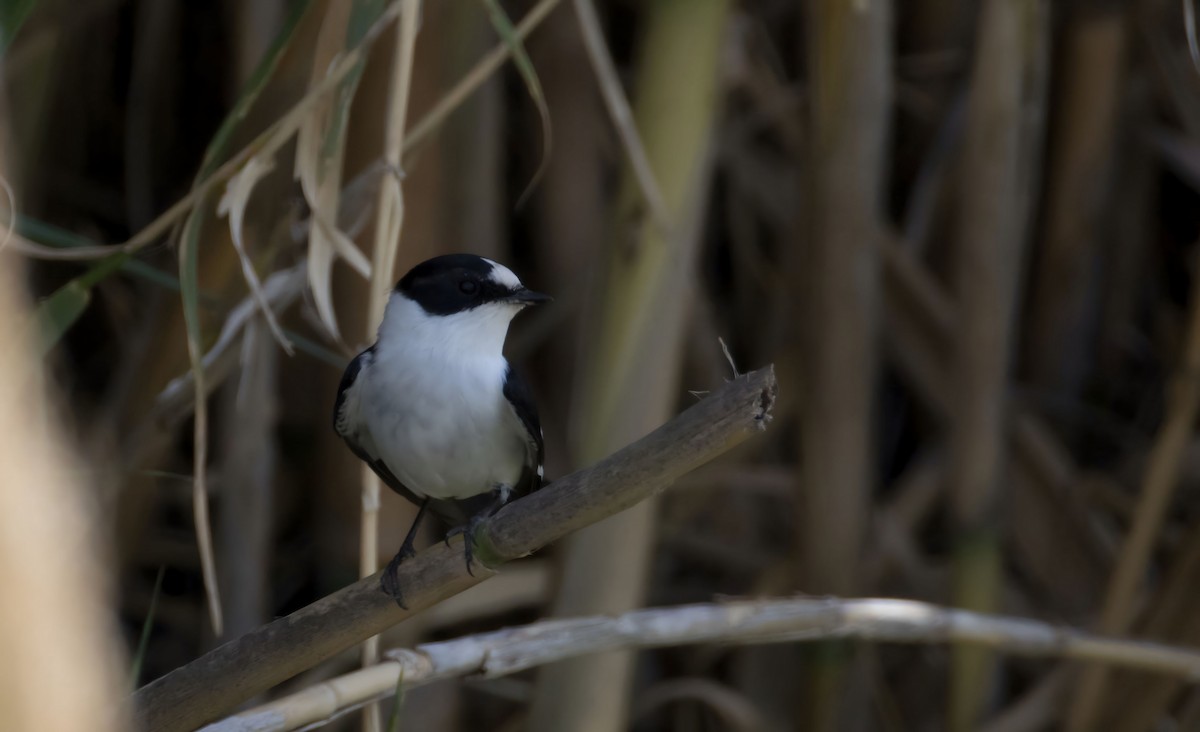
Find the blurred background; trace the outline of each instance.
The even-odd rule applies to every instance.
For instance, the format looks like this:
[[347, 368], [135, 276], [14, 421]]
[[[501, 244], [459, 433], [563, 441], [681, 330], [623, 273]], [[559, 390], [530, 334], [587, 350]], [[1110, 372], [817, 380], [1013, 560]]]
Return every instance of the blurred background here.
[[[18, 216], [3, 266], [21, 275], [36, 307], [32, 353], [59, 396], [56, 410], [94, 521], [123, 643], [139, 685], [356, 579], [362, 562], [363, 470], [329, 425], [337, 384], [347, 360], [373, 340], [370, 317], [383, 301], [370, 282], [380, 190], [402, 186], [404, 219], [388, 282], [430, 255], [467, 251], [498, 259], [556, 302], [516, 319], [506, 350], [530, 381], [545, 424], [549, 478], [586, 466], [655, 427], [734, 374], [775, 363], [781, 389], [770, 430], [656, 498], [505, 569], [500, 576], [389, 631], [385, 649], [538, 620], [740, 596], [817, 595], [905, 597], [1183, 645], [1200, 645], [1200, 444], [1192, 430], [1200, 400], [1200, 303], [1193, 286], [1200, 220], [1200, 60], [1191, 2], [995, 0], [528, 0], [423, 2], [413, 61], [403, 159], [387, 160], [403, 78], [384, 0], [261, 0], [196, 4], [179, 0], [26, 0], [0, 3], [7, 150], [3, 161]], [[1200, 692], [1164, 677], [994, 656], [972, 648], [825, 643], [745, 648], [695, 647], [588, 658], [501, 680], [443, 682], [410, 692], [401, 717], [408, 730], [1200, 730]], [[374, 561], [393, 555], [415, 509], [384, 490]], [[357, 666], [355, 649], [284, 685], [291, 692]], [[196, 506], [207, 507], [215, 566], [205, 573]], [[626, 102], [635, 123], [621, 130], [612, 120]], [[358, 712], [328, 726], [358, 730]], [[198, 468], [208, 495], [195, 502]]]

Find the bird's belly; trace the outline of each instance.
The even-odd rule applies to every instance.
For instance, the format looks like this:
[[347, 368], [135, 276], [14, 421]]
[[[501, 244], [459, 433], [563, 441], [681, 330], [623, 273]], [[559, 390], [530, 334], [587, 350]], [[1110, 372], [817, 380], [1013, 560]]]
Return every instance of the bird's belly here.
[[440, 393], [436, 386], [426, 385], [424, 389], [406, 389], [401, 392], [379, 396], [369, 408], [373, 413], [370, 427], [377, 450], [387, 466], [408, 489], [419, 495], [442, 499], [471, 497], [503, 486], [514, 487], [520, 478], [525, 458], [524, 444], [504, 416], [502, 396], [485, 400], [465, 398], [464, 393]]

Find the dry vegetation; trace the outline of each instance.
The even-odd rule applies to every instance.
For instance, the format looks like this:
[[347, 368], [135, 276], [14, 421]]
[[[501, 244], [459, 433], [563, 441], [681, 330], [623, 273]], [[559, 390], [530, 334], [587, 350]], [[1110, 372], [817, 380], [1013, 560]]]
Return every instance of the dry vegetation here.
[[[63, 730], [122, 708], [112, 629], [134, 661], [137, 711], [157, 729], [189, 729], [264, 702], [224, 728], [385, 728], [432, 730], [1071, 730], [1200, 729], [1200, 502], [1200, 289], [1200, 48], [1189, 2], [948, 0], [253, 0], [32, 0], [0, 3], [6, 132], [3, 174], [15, 192], [15, 231], [0, 251], [0, 388], [0, 719]], [[365, 579], [394, 549], [416, 509], [379, 486], [332, 433], [328, 420], [342, 366], [370, 338], [392, 280], [431, 254], [471, 251], [503, 261], [556, 303], [517, 321], [507, 351], [529, 376], [544, 419], [551, 485], [485, 525], [480, 550], [495, 565], [470, 578], [440, 542], [405, 569], [414, 612], [399, 611]], [[59, 699], [47, 683], [70, 652], [81, 682]], [[493, 632], [550, 618], [617, 614], [650, 611]], [[62, 396], [57, 418], [40, 397], [46, 383]], [[62, 597], [64, 585], [88, 596], [87, 605]], [[916, 601], [797, 599], [801, 595]]]

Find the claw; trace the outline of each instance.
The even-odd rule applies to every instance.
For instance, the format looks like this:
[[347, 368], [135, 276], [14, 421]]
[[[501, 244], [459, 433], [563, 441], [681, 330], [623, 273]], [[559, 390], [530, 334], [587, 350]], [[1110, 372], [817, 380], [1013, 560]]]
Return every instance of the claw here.
[[386, 566], [380, 578], [381, 590], [388, 595], [403, 609], [407, 610], [408, 608], [404, 601], [397, 574], [399, 566], [407, 559], [412, 557], [415, 553], [411, 545], [404, 545], [400, 550]]
[[401, 563], [415, 555], [414, 541], [419, 526], [428, 506], [429, 500], [427, 497], [421, 504], [418, 512], [408, 532], [397, 553], [383, 571], [380, 582], [382, 591], [392, 597], [401, 608], [407, 610], [407, 606], [403, 600], [397, 575], [398, 569]]
[[474, 525], [464, 532], [464, 551], [466, 566], [469, 575], [474, 577], [472, 566], [473, 560]]
[[448, 547], [453, 537], [461, 534], [464, 538], [464, 554], [468, 573], [473, 577], [475, 576], [472, 569], [474, 536], [479, 525], [491, 515], [489, 512], [481, 512], [470, 519], [467, 524], [454, 528], [446, 534], [445, 542]]

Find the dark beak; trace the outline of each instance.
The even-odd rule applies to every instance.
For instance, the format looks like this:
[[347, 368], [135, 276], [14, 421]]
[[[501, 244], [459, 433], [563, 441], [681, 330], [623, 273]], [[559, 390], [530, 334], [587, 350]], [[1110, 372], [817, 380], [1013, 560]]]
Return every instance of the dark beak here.
[[509, 302], [525, 305], [532, 305], [549, 302], [554, 299], [550, 296], [527, 289], [523, 287], [512, 292], [508, 298]]

